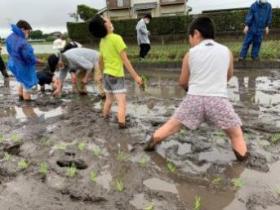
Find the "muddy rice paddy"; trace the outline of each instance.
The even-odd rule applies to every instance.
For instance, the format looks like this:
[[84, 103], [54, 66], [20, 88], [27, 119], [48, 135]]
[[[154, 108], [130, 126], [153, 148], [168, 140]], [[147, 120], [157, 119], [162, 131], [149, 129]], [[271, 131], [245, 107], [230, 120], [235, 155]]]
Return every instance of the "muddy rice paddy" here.
[[[178, 71], [153, 70], [142, 72], [150, 78], [146, 92], [141, 92], [132, 81], [127, 80], [128, 91], [128, 129], [119, 130], [116, 120], [115, 106], [110, 120], [103, 120], [100, 116], [102, 102], [97, 100], [95, 87], [89, 88], [89, 96], [80, 96], [73, 94], [65, 94], [59, 99], [52, 98], [50, 92], [36, 94], [37, 102], [25, 103], [18, 101], [14, 82], [10, 81], [10, 88], [3, 87], [3, 80], [0, 83], [0, 210], [25, 210], [93, 210], [183, 210], [187, 209], [216, 210], [224, 209], [229, 210], [280, 210], [280, 164], [279, 160], [280, 148], [280, 72], [276, 70], [239, 70], [229, 84], [229, 96], [242, 120], [246, 139], [252, 155], [248, 163], [240, 163], [236, 161], [227, 137], [219, 130], [210, 125], [202, 124], [199, 130], [193, 131], [184, 129], [160, 145], [155, 153], [150, 154], [143, 152], [143, 144], [146, 135], [154, 130], [169, 118], [186, 93], [177, 86]], [[65, 92], [70, 92], [70, 85], [67, 84]]]

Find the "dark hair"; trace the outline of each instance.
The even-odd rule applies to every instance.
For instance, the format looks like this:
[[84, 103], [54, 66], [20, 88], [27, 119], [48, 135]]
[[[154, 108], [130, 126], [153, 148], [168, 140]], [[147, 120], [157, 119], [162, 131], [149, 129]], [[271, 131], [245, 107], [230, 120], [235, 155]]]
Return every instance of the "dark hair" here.
[[68, 43], [67, 43], [63, 49], [62, 51], [61, 49], [61, 53], [63, 53], [69, 50], [74, 48], [78, 48], [80, 46], [76, 45], [78, 44], [73, 41], [72, 41]]
[[144, 17], [145, 18], [147, 18], [151, 20], [152, 18], [153, 17], [149, 14], [145, 14]]
[[59, 57], [57, 55], [53, 54], [51, 54], [48, 58], [48, 65], [51, 72], [55, 72], [57, 65], [59, 61]]
[[99, 15], [97, 15], [90, 21], [89, 26], [89, 30], [92, 35], [98, 38], [102, 38], [106, 36], [107, 34], [108, 33], [106, 28], [104, 24], [105, 24], [105, 22], [103, 18]]
[[206, 17], [198, 17], [192, 22], [189, 28], [189, 35], [193, 36], [195, 31], [196, 30], [200, 32], [202, 37], [205, 39], [215, 39], [215, 27], [213, 22], [210, 18]]
[[28, 30], [32, 30], [32, 28], [30, 24], [26, 21], [24, 20], [20, 20], [16, 23], [17, 27], [19, 27], [21, 29]]

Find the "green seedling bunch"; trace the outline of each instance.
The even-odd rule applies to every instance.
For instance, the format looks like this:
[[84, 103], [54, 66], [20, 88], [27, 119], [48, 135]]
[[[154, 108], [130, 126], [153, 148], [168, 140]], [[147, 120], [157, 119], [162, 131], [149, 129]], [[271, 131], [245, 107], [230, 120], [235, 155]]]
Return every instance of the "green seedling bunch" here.
[[144, 92], [146, 90], [148, 83], [149, 79], [145, 74], [144, 76], [142, 73], [141, 78], [143, 82], [142, 86], [141, 84], [141, 88]]
[[0, 134], [0, 143], [4, 142], [4, 135], [2, 134]]
[[19, 169], [23, 169], [23, 170], [28, 168], [29, 165], [27, 161], [25, 160], [20, 160], [18, 163], [18, 167]]
[[79, 143], [78, 146], [79, 151], [81, 151], [81, 152], [85, 150], [86, 146], [86, 144], [84, 143]]
[[152, 203], [151, 203], [146, 207], [145, 206], [144, 210], [154, 210], [155, 209], [155, 205]]
[[56, 145], [55, 144], [55, 149], [60, 150], [66, 150], [67, 145], [63, 143], [61, 143]]
[[123, 192], [125, 187], [124, 186], [124, 182], [120, 179], [116, 179], [115, 182], [115, 187], [116, 191], [121, 192]]
[[280, 133], [276, 133], [272, 135], [270, 141], [271, 139], [271, 143], [276, 144], [280, 141]]
[[125, 161], [129, 159], [129, 155], [124, 152], [120, 150], [119, 149], [117, 156], [117, 160], [120, 161]]
[[221, 177], [217, 177], [213, 179], [212, 182], [213, 185], [219, 185], [221, 183], [222, 179]]
[[201, 197], [200, 196], [196, 196], [195, 199], [194, 203], [193, 210], [200, 210], [202, 205], [201, 204]]
[[90, 176], [90, 180], [94, 183], [96, 183], [97, 175], [96, 171], [91, 171]]
[[171, 162], [167, 162], [167, 165], [166, 166], [169, 172], [174, 173], [176, 172], [176, 168], [175, 164]]
[[66, 174], [68, 177], [72, 177], [76, 176], [77, 172], [77, 169], [75, 165], [74, 164], [70, 167], [67, 167]]
[[48, 164], [45, 162], [41, 163], [40, 164], [39, 169], [39, 173], [45, 176], [46, 174], [47, 176], [48, 170]]
[[10, 161], [11, 159], [11, 155], [9, 153], [5, 152], [4, 155], [4, 160], [6, 161]]
[[99, 148], [101, 147], [96, 146], [93, 150], [93, 155], [97, 157], [101, 156], [102, 152], [103, 151]]
[[11, 139], [13, 142], [20, 142], [21, 141], [20, 137], [16, 134], [12, 134]]
[[235, 178], [234, 180], [233, 178], [231, 182], [232, 184], [235, 189], [239, 189], [243, 187], [245, 185], [244, 181], [239, 178]]
[[147, 155], [143, 155], [139, 161], [139, 163], [141, 167], [145, 167], [149, 161], [149, 157]]

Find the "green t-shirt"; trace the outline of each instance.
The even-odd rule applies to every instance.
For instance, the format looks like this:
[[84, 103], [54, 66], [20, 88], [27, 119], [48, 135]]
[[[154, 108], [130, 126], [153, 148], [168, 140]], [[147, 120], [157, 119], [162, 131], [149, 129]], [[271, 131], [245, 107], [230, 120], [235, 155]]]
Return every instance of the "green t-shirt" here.
[[100, 46], [100, 51], [102, 58], [103, 56], [104, 68], [104, 74], [106, 74], [117, 77], [124, 77], [124, 69], [122, 60], [120, 54], [123, 50], [127, 48], [121, 36], [118, 35], [113, 33], [110, 33], [105, 37], [101, 39]]

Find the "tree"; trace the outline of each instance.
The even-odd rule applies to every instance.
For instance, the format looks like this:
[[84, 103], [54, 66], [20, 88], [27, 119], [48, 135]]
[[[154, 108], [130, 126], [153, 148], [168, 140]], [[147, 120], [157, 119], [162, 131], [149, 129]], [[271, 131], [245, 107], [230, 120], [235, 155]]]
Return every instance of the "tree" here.
[[43, 33], [41, 30], [35, 30], [31, 32], [30, 37], [32, 39], [40, 39], [44, 38]]
[[98, 11], [99, 10], [90, 7], [86, 5], [78, 5], [77, 8], [77, 14], [81, 17], [79, 18], [85, 21], [89, 20], [90, 19], [96, 15]]

